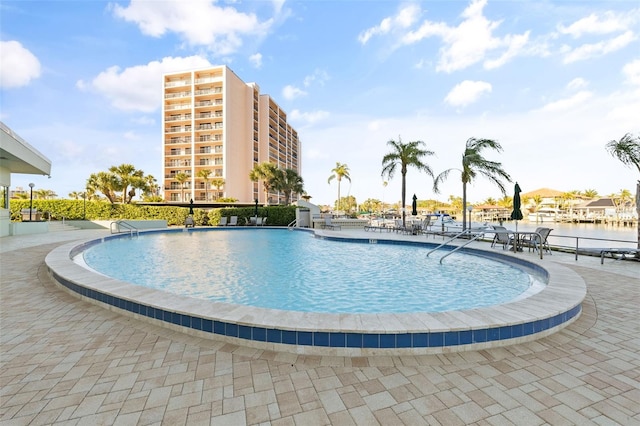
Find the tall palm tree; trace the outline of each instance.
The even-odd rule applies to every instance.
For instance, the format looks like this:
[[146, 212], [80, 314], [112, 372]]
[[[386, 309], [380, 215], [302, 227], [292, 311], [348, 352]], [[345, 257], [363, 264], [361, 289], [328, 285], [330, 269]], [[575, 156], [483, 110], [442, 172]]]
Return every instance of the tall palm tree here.
[[186, 201], [184, 195], [184, 183], [189, 179], [189, 175], [183, 172], [182, 172], [175, 174], [174, 179], [180, 184], [181, 190], [181, 201], [184, 202]]
[[279, 170], [276, 178], [275, 189], [282, 191], [285, 195], [285, 204], [288, 205], [290, 204], [291, 196], [293, 194], [299, 194], [304, 192], [304, 183], [302, 178], [295, 170], [291, 169], [286, 169], [284, 170]]
[[422, 149], [425, 144], [423, 141], [414, 141], [406, 143], [402, 143], [400, 136], [397, 142], [394, 140], [388, 140], [387, 145], [391, 147], [392, 151], [383, 156], [382, 163], [382, 177], [387, 176], [391, 179], [399, 167], [402, 178], [401, 196], [402, 222], [403, 228], [405, 225], [405, 218], [406, 214], [405, 210], [406, 202], [406, 175], [409, 166], [413, 166], [419, 170], [423, 171], [433, 178], [433, 171], [427, 164], [423, 162], [423, 157], [434, 155], [433, 151]]
[[143, 194], [145, 198], [151, 199], [157, 196], [158, 192], [158, 186], [156, 178], [152, 175], [147, 175], [142, 179], [144, 179], [145, 187], [143, 190]]
[[269, 202], [269, 191], [275, 190], [274, 185], [278, 172], [278, 168], [275, 164], [267, 162], [255, 165], [253, 169], [250, 172], [249, 177], [251, 181], [255, 182], [262, 181], [265, 194], [265, 206], [268, 206]]
[[91, 174], [87, 181], [87, 192], [90, 194], [94, 194], [97, 192], [102, 192], [112, 205], [116, 200], [116, 194], [118, 183], [115, 175], [104, 171]]
[[[122, 191], [122, 203], [129, 203], [132, 197], [128, 190], [129, 186], [137, 185], [141, 184], [136, 179], [142, 178], [144, 174], [143, 170], [138, 170], [131, 164], [122, 164], [118, 166], [111, 166], [108, 171], [116, 176], [118, 183], [118, 190]], [[135, 196], [135, 191], [133, 193]]]
[[202, 169], [197, 173], [197, 177], [201, 177], [204, 181], [205, 195], [205, 201], [209, 201], [208, 200], [207, 186], [209, 185], [209, 177], [212, 173], [211, 170], [207, 169]]
[[465, 150], [462, 157], [462, 169], [453, 168], [440, 173], [434, 181], [434, 192], [439, 192], [438, 185], [447, 178], [451, 171], [456, 170], [461, 172], [461, 178], [463, 186], [462, 206], [463, 218], [463, 231], [466, 227], [467, 187], [467, 185], [479, 174], [487, 178], [498, 186], [504, 196], [507, 193], [501, 179], [511, 182], [511, 178], [503, 169], [501, 163], [488, 160], [482, 156], [482, 151], [488, 148], [501, 152], [502, 148], [500, 144], [494, 140], [470, 138], [466, 143]]
[[216, 192], [215, 197], [216, 201], [219, 197], [219, 194], [221, 189], [224, 185], [225, 183], [224, 179], [220, 178], [213, 178], [210, 182], [212, 186], [216, 188]]
[[83, 196], [83, 192], [73, 191], [68, 194], [69, 198], [76, 199], [74, 200], [78, 200]]
[[336, 207], [339, 211], [340, 207], [340, 193], [341, 181], [343, 178], [351, 182], [351, 180], [349, 172], [349, 168], [346, 164], [342, 164], [336, 161], [336, 167], [330, 171], [333, 172], [328, 179], [328, 184], [330, 184], [333, 179], [336, 179], [338, 184], [338, 196], [336, 204]]
[[[624, 164], [629, 167], [635, 166], [640, 174], [640, 137], [635, 137], [631, 134], [627, 132], [619, 141], [613, 140], [607, 143], [606, 148], [611, 155], [618, 159]], [[640, 249], [640, 179], [638, 179], [636, 187], [636, 209], [638, 214], [637, 237], [637, 248]]]
[[586, 198], [591, 199], [595, 198], [599, 195], [598, 194], [597, 190], [593, 189], [587, 189], [583, 191], [583, 194]]

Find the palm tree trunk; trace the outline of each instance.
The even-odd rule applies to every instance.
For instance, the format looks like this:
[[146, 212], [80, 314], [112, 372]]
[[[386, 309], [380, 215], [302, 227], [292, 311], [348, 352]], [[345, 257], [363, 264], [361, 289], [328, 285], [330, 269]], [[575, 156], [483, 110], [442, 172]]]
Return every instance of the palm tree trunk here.
[[[636, 201], [637, 221], [638, 219], [637, 226], [637, 249], [639, 249], [640, 251], [640, 179], [637, 183], [636, 190]], [[639, 252], [638, 257], [640, 257], [640, 253]]]
[[462, 203], [463, 223], [462, 230], [465, 231], [466, 229], [466, 201], [467, 197], [466, 190], [466, 182], [463, 182], [463, 192]]
[[402, 173], [402, 189], [401, 193], [402, 203], [401, 207], [402, 211], [402, 225], [404, 229], [405, 227], [405, 216], [406, 214], [405, 210], [406, 202], [405, 204], [406, 196], [406, 173]]

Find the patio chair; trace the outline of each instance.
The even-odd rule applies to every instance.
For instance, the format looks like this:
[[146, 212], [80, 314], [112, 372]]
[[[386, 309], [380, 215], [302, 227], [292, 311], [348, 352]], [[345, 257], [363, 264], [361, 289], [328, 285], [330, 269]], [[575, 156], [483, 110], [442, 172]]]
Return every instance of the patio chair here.
[[226, 216], [222, 216], [219, 221], [218, 226], [226, 226], [228, 218]]
[[261, 217], [261, 221], [260, 226], [264, 226], [265, 225], [267, 221], [267, 217], [263, 217], [262, 219]]
[[491, 246], [492, 248], [499, 244], [503, 245], [503, 250], [507, 248], [513, 241], [513, 237], [510, 232], [505, 227], [501, 226], [493, 226], [494, 236]]
[[185, 221], [185, 227], [187, 228], [191, 227], [191, 228], [195, 227], [195, 222], [193, 216], [188, 216]]
[[535, 230], [535, 234], [533, 234], [528, 238], [524, 238], [520, 240], [519, 245], [522, 247], [528, 247], [530, 252], [532, 250], [546, 250], [550, 255], [551, 253], [549, 244], [547, 240], [550, 233], [553, 229], [544, 227], [539, 227]]
[[238, 222], [238, 216], [231, 216], [229, 220], [228, 226], [237, 226]]
[[325, 216], [324, 219], [325, 221], [323, 225], [322, 224], [322, 229], [329, 229], [333, 230], [337, 229], [341, 230], [341, 225], [335, 224], [332, 223], [332, 218], [329, 216]]

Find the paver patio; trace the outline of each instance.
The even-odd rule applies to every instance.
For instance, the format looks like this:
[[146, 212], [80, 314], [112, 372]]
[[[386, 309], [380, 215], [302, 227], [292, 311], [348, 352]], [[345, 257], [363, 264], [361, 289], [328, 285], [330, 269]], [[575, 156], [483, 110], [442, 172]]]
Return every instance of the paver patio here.
[[0, 419], [2, 425], [86, 424], [163, 425], [346, 425], [581, 424], [640, 424], [640, 263], [608, 260], [601, 266], [599, 258], [581, 257], [576, 263], [572, 255], [555, 253], [545, 258], [548, 262], [560, 262], [579, 273], [589, 286], [581, 318], [558, 333], [533, 342], [488, 350], [425, 356], [388, 356], [351, 358], [307, 356], [259, 350], [212, 340], [196, 338], [132, 319], [82, 301], [59, 289], [47, 275], [43, 257], [64, 241], [100, 235], [102, 231], [67, 231], [34, 236], [0, 238], [0, 306], [1, 310]]

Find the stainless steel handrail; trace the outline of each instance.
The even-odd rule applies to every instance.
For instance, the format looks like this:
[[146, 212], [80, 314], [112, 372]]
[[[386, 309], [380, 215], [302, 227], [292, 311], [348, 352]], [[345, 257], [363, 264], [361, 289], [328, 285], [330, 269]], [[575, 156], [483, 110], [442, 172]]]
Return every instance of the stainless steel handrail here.
[[442, 264], [443, 259], [450, 255], [474, 241], [482, 237], [484, 237], [484, 233], [479, 233], [481, 234], [476, 235], [464, 244], [459, 246], [458, 246], [444, 255], [444, 256], [440, 258], [439, 263]]
[[[448, 240], [444, 242], [428, 252], [426, 256], [428, 257], [430, 254], [436, 251], [451, 242], [465, 234], [471, 234], [469, 233], [473, 231], [471, 229], [467, 229], [455, 235]], [[484, 233], [480, 234], [484, 236]]]
[[[138, 228], [133, 225], [130, 224], [123, 220], [117, 220], [119, 221], [111, 222], [110, 225], [110, 230], [112, 234], [119, 233], [125, 233], [120, 231], [120, 227], [127, 229], [128, 230], [124, 232], [129, 232], [130, 236], [134, 236], [133, 235], [135, 231], [136, 236], [139, 236], [139, 232]], [[117, 229], [114, 233], [114, 225], [118, 226], [117, 227]]]

